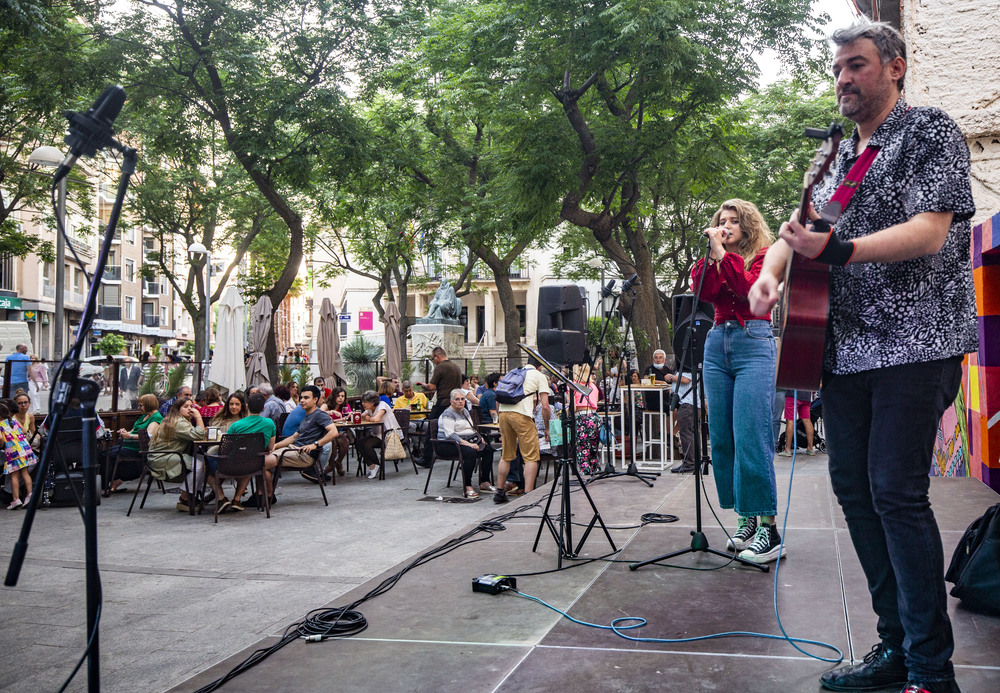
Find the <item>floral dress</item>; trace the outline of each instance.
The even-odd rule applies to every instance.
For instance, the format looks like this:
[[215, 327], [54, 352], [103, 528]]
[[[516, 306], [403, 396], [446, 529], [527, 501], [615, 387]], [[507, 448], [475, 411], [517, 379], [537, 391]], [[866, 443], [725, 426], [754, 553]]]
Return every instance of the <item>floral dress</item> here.
[[576, 411], [576, 435], [577, 461], [580, 472], [587, 475], [596, 474], [600, 469], [600, 460], [599, 449], [601, 418], [596, 411], [598, 395], [596, 386], [592, 383], [577, 383], [583, 386], [592, 388], [590, 396], [585, 398], [577, 394], [573, 394]]
[[12, 419], [0, 420], [0, 436], [3, 440], [5, 452], [3, 474], [9, 474], [36, 464], [36, 459], [22, 428], [12, 417]]

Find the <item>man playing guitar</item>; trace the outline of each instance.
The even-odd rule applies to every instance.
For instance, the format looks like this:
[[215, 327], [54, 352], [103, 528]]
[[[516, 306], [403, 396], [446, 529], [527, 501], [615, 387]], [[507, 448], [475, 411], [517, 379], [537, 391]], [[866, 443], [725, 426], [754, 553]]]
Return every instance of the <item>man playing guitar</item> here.
[[[830, 318], [824, 355], [822, 393], [831, 479], [871, 592], [880, 641], [862, 663], [829, 671], [820, 678], [824, 688], [852, 692], [900, 685], [905, 693], [958, 691], [951, 660], [954, 645], [947, 608], [941, 538], [927, 497], [932, 450], [940, 417], [954, 399], [961, 380], [962, 355], [978, 348], [975, 302], [970, 259], [970, 219], [975, 211], [970, 189], [968, 148], [957, 125], [938, 108], [910, 108], [900, 96], [907, 66], [902, 36], [886, 24], [861, 24], [835, 32], [833, 72], [840, 113], [857, 124], [853, 134], [841, 142], [832, 175], [814, 191], [813, 224], [785, 223], [766, 257], [760, 277], [748, 294], [753, 314], [766, 314], [778, 300], [778, 286], [792, 251], [831, 265]], [[866, 147], [875, 158], [842, 213], [824, 207]], [[836, 221], [832, 231], [814, 210]]]

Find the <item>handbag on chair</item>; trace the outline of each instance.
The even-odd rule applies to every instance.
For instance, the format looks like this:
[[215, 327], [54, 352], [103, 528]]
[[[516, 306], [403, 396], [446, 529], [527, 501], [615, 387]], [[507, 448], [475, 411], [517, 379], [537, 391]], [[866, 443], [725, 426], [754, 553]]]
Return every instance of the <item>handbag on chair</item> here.
[[392, 430], [385, 433], [385, 438], [384, 442], [385, 448], [385, 454], [384, 456], [386, 460], [398, 460], [405, 459], [407, 455], [406, 451], [401, 441], [399, 434], [396, 431]]

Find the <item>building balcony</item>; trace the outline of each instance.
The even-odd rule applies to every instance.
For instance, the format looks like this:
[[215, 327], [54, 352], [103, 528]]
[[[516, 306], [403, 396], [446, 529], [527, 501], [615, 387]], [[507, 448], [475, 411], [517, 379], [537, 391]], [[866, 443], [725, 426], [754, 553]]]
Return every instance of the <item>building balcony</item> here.
[[99, 305], [97, 318], [101, 320], [114, 321], [122, 321], [122, 308], [119, 306], [115, 306]]
[[142, 315], [142, 322], [143, 326], [147, 327], [151, 327], [158, 328], [160, 325], [160, 316], [156, 315]]
[[144, 255], [148, 255], [155, 252], [160, 251], [155, 240], [146, 238], [148, 239], [143, 239], [143, 249]]
[[102, 281], [107, 282], [116, 282], [120, 283], [122, 280], [122, 270], [121, 266], [109, 266], [104, 267], [104, 272], [102, 277]]
[[143, 281], [142, 285], [143, 287], [142, 292], [144, 297], [157, 297], [161, 294], [160, 284], [156, 282]]
[[43, 297], [48, 298], [54, 299], [56, 295], [56, 290], [54, 285], [49, 284], [45, 284], [43, 287]]

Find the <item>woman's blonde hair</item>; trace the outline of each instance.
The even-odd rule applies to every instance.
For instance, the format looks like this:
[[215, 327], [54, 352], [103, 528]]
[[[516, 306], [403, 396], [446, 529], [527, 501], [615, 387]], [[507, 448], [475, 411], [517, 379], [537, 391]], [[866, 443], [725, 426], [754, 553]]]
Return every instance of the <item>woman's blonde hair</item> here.
[[773, 239], [770, 229], [756, 205], [751, 202], [736, 198], [724, 201], [712, 219], [711, 226], [718, 226], [722, 212], [727, 210], [736, 212], [742, 234], [742, 237], [737, 246], [737, 252], [744, 260], [745, 268], [749, 268], [753, 260], [759, 252], [770, 245]]
[[578, 364], [573, 367], [573, 379], [575, 382], [588, 383], [591, 375], [591, 367], [587, 364]]

